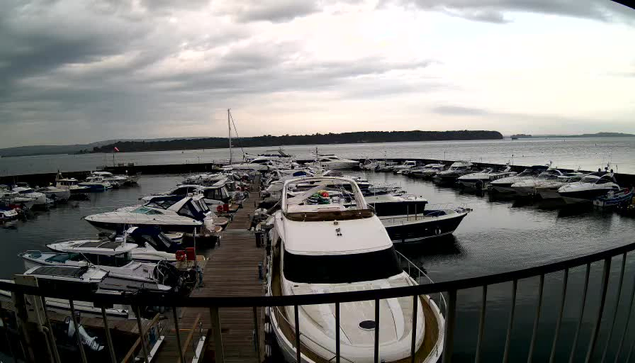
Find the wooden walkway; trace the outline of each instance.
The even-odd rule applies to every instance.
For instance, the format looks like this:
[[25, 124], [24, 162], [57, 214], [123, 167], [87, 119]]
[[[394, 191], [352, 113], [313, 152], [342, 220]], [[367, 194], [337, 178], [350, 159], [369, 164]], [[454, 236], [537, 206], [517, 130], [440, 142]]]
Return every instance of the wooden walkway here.
[[[264, 294], [263, 282], [258, 278], [258, 264], [263, 261], [264, 248], [257, 248], [253, 232], [249, 231], [250, 217], [255, 209], [253, 200], [257, 198], [253, 196], [244, 201], [243, 206], [235, 215], [233, 220], [222, 235], [220, 246], [206, 251], [207, 262], [203, 279], [203, 286], [193, 292], [191, 296], [255, 296]], [[221, 323], [225, 362], [261, 362], [263, 356], [262, 309], [257, 309], [261, 352], [256, 352], [254, 337], [254, 321], [252, 308], [221, 308], [219, 312]], [[202, 362], [214, 362], [214, 344], [210, 321], [210, 310], [203, 308], [184, 308], [180, 311], [179, 328], [186, 362], [191, 362], [194, 356], [194, 351], [201, 333], [207, 336], [206, 348], [204, 349]], [[172, 324], [164, 334], [167, 338], [154, 361], [174, 363], [180, 361], [174, 328]], [[187, 347], [187, 337], [191, 338]]]

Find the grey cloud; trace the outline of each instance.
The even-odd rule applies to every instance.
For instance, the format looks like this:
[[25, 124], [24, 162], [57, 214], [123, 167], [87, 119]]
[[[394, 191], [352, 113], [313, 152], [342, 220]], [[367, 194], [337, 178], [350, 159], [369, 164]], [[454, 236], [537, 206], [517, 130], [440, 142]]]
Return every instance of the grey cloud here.
[[402, 4], [413, 5], [421, 9], [437, 11], [471, 20], [499, 23], [504, 23], [510, 20], [504, 15], [509, 12], [525, 12], [594, 19], [604, 21], [608, 21], [616, 19], [632, 21], [635, 16], [635, 11], [619, 4], [606, 0], [385, 0], [389, 2], [394, 2]]
[[236, 18], [240, 21], [259, 21], [261, 20], [275, 22], [279, 22], [288, 21], [298, 17], [310, 14], [319, 10], [314, 1], [281, 0], [268, 3], [266, 2], [255, 2], [243, 8], [244, 10], [237, 13]]

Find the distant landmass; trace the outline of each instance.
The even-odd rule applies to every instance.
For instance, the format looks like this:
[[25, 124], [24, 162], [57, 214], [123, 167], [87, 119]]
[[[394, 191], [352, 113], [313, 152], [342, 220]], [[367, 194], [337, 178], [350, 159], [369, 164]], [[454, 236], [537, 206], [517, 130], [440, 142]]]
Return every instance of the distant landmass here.
[[635, 134], [624, 133], [612, 132], [600, 132], [596, 133], [588, 134], [568, 135], [539, 135], [539, 137], [554, 138], [570, 138], [593, 137], [635, 137]]
[[[267, 135], [255, 137], [245, 137], [232, 139], [233, 145], [245, 147], [274, 146], [297, 145], [332, 144], [392, 142], [425, 141], [472, 140], [503, 139], [502, 133], [495, 131], [477, 130], [449, 131], [395, 131], [385, 132], [379, 131], [317, 134], [307, 135], [287, 135], [277, 136]], [[109, 153], [116, 149], [122, 152], [164, 151], [177, 150], [226, 148], [228, 144], [228, 138], [213, 138], [181, 139], [154, 141], [120, 141], [79, 151], [97, 153], [104, 152]]]

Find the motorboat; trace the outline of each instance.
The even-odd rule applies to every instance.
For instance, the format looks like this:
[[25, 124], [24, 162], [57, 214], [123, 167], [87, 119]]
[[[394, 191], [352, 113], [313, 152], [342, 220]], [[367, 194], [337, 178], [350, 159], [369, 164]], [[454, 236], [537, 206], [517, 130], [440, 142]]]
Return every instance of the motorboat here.
[[440, 183], [454, 183], [459, 177], [473, 172], [472, 163], [464, 161], [457, 161], [452, 164], [447, 170], [440, 171], [434, 176], [434, 180]]
[[555, 179], [540, 180], [536, 181], [535, 189], [535, 193], [543, 200], [559, 199], [561, 198], [558, 192], [559, 188], [569, 183], [580, 181], [580, 180], [586, 175], [580, 172], [570, 172], [560, 176]]
[[0, 223], [8, 222], [13, 221], [19, 218], [19, 212], [17, 208], [7, 206], [0, 203]]
[[36, 202], [36, 198], [28, 197], [17, 192], [12, 190], [6, 189], [2, 189], [0, 192], [0, 203], [5, 205], [11, 209], [18, 208], [22, 210], [29, 210], [33, 208]]
[[483, 190], [487, 188], [492, 181], [508, 177], [515, 176], [517, 173], [511, 170], [510, 165], [501, 170], [497, 170], [494, 168], [487, 168], [482, 171], [468, 174], [461, 176], [457, 179], [457, 183], [464, 188], [479, 190]]
[[397, 165], [392, 168], [393, 173], [398, 174], [403, 174], [407, 171], [412, 169], [416, 167], [417, 165], [416, 161], [412, 160], [405, 160], [403, 164]]
[[537, 194], [536, 187], [540, 185], [545, 181], [554, 181], [564, 176], [564, 173], [555, 168], [550, 168], [545, 171], [539, 174], [534, 178], [528, 178], [520, 181], [511, 185], [511, 187], [516, 195], [523, 197], [533, 196]]
[[184, 292], [184, 288], [192, 285], [192, 279], [196, 279], [196, 273], [192, 274], [188, 271], [182, 272], [167, 261], [162, 261], [155, 263], [133, 261], [131, 251], [139, 247], [135, 244], [116, 242], [100, 242], [88, 242], [68, 247], [73, 252], [45, 252], [34, 250], [24, 252], [19, 254], [23, 261], [26, 269], [42, 266], [49, 267], [67, 266], [76, 267], [86, 267], [93, 266], [108, 273], [106, 277], [99, 283], [99, 288], [105, 290], [137, 292], [141, 290], [160, 292]]
[[319, 154], [315, 163], [315, 165], [320, 167], [326, 170], [336, 170], [353, 169], [359, 167], [359, 161], [351, 160], [352, 159], [341, 158], [333, 154]]
[[35, 191], [45, 194], [46, 197], [56, 203], [64, 203], [68, 201], [71, 195], [70, 189], [64, 189], [53, 186], [49, 186], [47, 187], [39, 188]]
[[520, 173], [516, 175], [502, 178], [495, 180], [490, 183], [490, 190], [497, 193], [506, 194], [512, 194], [516, 192], [512, 187], [513, 184], [520, 182], [524, 180], [532, 179], [549, 168], [548, 166], [542, 165], [534, 165], [534, 166], [527, 168]]
[[114, 186], [110, 182], [106, 181], [103, 176], [97, 175], [92, 175], [87, 177], [85, 181], [78, 183], [79, 187], [80, 186], [88, 187], [90, 191], [98, 192], [107, 190], [112, 188]]
[[120, 208], [113, 212], [108, 212], [86, 216], [84, 219], [101, 231], [117, 231], [121, 233], [128, 227], [132, 226], [145, 227], [158, 227], [165, 232], [177, 232], [192, 233], [196, 230], [197, 236], [206, 237], [218, 232], [229, 222], [225, 219], [216, 217], [204, 201], [204, 195], [188, 196], [184, 198], [167, 196], [158, 196], [153, 198], [146, 204]]
[[[329, 177], [288, 180], [284, 187], [280, 209], [268, 221], [272, 227], [268, 234], [271, 244], [271, 253], [267, 265], [267, 294], [271, 296], [287, 296], [412, 286], [418, 284], [400, 266], [392, 243], [382, 223], [368, 206], [358, 186], [350, 179]], [[399, 362], [410, 357], [413, 341], [417, 362], [434, 362], [440, 357], [442, 350], [444, 318], [433, 300], [424, 295], [417, 299], [417, 318], [413, 319], [412, 296], [380, 300], [379, 305], [381, 324], [374, 321], [375, 305], [366, 301], [341, 303], [340, 334], [335, 333], [335, 304], [300, 305], [296, 316], [294, 306], [274, 308], [269, 311], [272, 329], [285, 361], [296, 362], [297, 349], [300, 349], [301, 362], [326, 362], [336, 360], [336, 336], [339, 336], [340, 357], [343, 362], [372, 362], [375, 333], [377, 328], [382, 362]], [[296, 335], [299, 334], [300, 347], [295, 347]], [[423, 344], [425, 339], [433, 339], [427, 344]]]
[[610, 191], [605, 195], [593, 200], [593, 205], [597, 207], [604, 208], [608, 208], [626, 206], [633, 204], [634, 188], [624, 188], [619, 191]]
[[23, 275], [37, 278], [38, 283], [38, 287], [53, 291], [81, 293], [93, 293], [97, 291], [100, 285], [109, 274], [109, 272], [89, 265], [77, 266], [67, 266], [45, 265], [36, 264], [31, 267], [30, 263]]
[[220, 180], [224, 179], [228, 176], [222, 173], [202, 173], [200, 174], [196, 174], [190, 175], [184, 179], [183, 183], [181, 183], [181, 186], [190, 185], [201, 185], [201, 186], [214, 184]]
[[372, 207], [386, 229], [393, 243], [399, 243], [420, 242], [428, 239], [450, 235], [456, 230], [462, 221], [471, 210], [464, 208], [426, 209], [428, 202], [425, 198], [413, 195], [397, 195], [386, 194], [377, 196], [365, 196], [366, 202]]
[[601, 175], [596, 175], [592, 174], [584, 177], [578, 182], [569, 183], [559, 188], [558, 191], [559, 195], [563, 198], [566, 203], [571, 204], [590, 202], [606, 195], [610, 192], [619, 193], [622, 189], [617, 183], [612, 172]]
[[100, 251], [103, 249], [112, 249], [113, 243], [119, 243], [122, 247], [131, 244], [137, 247], [130, 250], [131, 258], [136, 261], [155, 262], [163, 261], [176, 262], [176, 257], [175, 253], [183, 249], [180, 245], [161, 232], [159, 228], [145, 227], [130, 227], [123, 235], [112, 238], [97, 238], [79, 239], [60, 241], [47, 245], [47, 248], [55, 252], [72, 253], [77, 253], [84, 250], [95, 251]]
[[114, 187], [127, 186], [132, 185], [138, 183], [139, 175], [114, 175], [113, 173], [106, 171], [95, 171], [91, 173], [91, 176], [95, 176], [102, 177], [104, 181], [108, 182]]
[[69, 190], [71, 194], [85, 193], [91, 191], [91, 188], [87, 186], [80, 186], [78, 180], [74, 178], [63, 178], [59, 172], [56, 179], [55, 188]]
[[34, 201], [33, 207], [37, 208], [40, 207], [45, 207], [51, 203], [51, 202], [44, 193], [36, 192], [34, 189], [27, 186], [18, 186], [13, 188], [12, 187], [12, 191], [19, 194], [19, 196], [30, 199]]
[[203, 190], [204, 186], [196, 184], [181, 184], [176, 187], [168, 191], [145, 196], [139, 199], [147, 203], [156, 197], [170, 197], [179, 198], [179, 199], [198, 194]]
[[415, 178], [427, 179], [429, 180], [433, 178], [437, 174], [445, 169], [445, 164], [439, 163], [431, 163], [427, 164], [420, 168], [413, 168], [408, 175]]

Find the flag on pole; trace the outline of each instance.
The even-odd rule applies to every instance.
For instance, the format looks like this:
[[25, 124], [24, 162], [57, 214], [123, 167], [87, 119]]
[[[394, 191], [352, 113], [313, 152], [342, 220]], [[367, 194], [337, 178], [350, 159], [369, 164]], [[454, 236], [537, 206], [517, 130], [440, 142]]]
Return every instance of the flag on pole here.
[[114, 151], [119, 152], [120, 151], [115, 145], [114, 150]]

